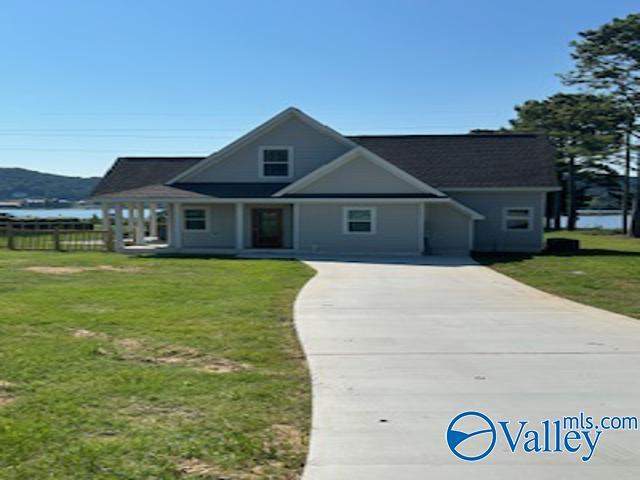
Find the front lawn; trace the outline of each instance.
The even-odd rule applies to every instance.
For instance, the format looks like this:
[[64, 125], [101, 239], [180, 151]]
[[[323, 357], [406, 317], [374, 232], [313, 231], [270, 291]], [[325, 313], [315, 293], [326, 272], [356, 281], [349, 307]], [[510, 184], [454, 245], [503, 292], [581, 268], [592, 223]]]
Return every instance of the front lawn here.
[[581, 251], [574, 255], [546, 253], [531, 255], [506, 254], [502, 255], [480, 254], [475, 255], [476, 260], [518, 280], [542, 290], [580, 302], [640, 319], [640, 240], [598, 231], [572, 232], [551, 232], [547, 237], [560, 237], [578, 239], [581, 243]]
[[0, 479], [186, 479], [190, 478], [271, 479], [296, 479], [305, 458], [310, 416], [310, 389], [306, 365], [291, 322], [291, 304], [298, 290], [313, 273], [296, 261], [209, 259], [134, 258], [106, 253], [0, 252]]

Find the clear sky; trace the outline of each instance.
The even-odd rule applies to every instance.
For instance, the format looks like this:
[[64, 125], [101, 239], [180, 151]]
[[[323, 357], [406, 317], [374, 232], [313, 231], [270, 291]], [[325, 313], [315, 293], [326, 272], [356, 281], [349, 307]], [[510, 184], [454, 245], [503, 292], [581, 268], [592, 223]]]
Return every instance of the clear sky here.
[[286, 107], [294, 105], [343, 133], [450, 133], [504, 126], [513, 115], [513, 106], [529, 98], [541, 98], [563, 88], [555, 74], [571, 67], [569, 43], [580, 30], [596, 27], [616, 16], [624, 16], [638, 9], [638, 0], [475, 0], [369, 1], [352, 0], [254, 0], [81, 0], [3, 0], [0, 9], [0, 166], [15, 166], [68, 175], [101, 175], [118, 155], [205, 155], [219, 148]]

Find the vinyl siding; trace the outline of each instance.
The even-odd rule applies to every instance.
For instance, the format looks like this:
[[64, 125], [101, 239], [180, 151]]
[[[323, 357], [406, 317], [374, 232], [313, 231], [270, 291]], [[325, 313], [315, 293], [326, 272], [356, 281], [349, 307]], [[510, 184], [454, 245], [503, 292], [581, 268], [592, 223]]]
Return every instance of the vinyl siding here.
[[353, 159], [300, 190], [296, 193], [345, 193], [349, 194], [358, 193], [420, 193], [419, 189], [394, 175], [364, 157], [360, 156]]
[[296, 118], [290, 118], [268, 131], [257, 139], [242, 147], [228, 156], [204, 170], [181, 180], [183, 182], [279, 182], [284, 180], [272, 177], [262, 178], [259, 174], [260, 161], [259, 156], [259, 147], [264, 146], [293, 146], [293, 178], [285, 181], [295, 181], [321, 166], [342, 155], [350, 148]]
[[425, 210], [425, 234], [427, 238], [427, 253], [434, 254], [446, 254], [453, 255], [466, 254], [469, 252], [470, 226], [470, 220], [469, 216], [461, 212], [450, 205], [446, 204], [431, 204], [427, 203]]
[[[300, 204], [300, 230], [299, 234], [300, 250], [304, 252], [323, 253], [389, 254], [419, 254], [418, 239], [418, 227], [419, 206], [415, 204], [381, 204], [371, 203], [354, 205], [350, 203], [337, 204]], [[343, 207], [350, 206], [375, 207], [377, 227], [375, 234], [369, 235], [343, 234]]]
[[[483, 251], [529, 252], [542, 250], [543, 244], [543, 224], [545, 193], [535, 192], [451, 192], [451, 196], [463, 204], [475, 210], [485, 216], [485, 220], [477, 221], [475, 225], [475, 239], [474, 250]], [[533, 223], [530, 231], [503, 231], [503, 209], [509, 207], [528, 207], [533, 209]]]
[[193, 208], [201, 208], [206, 210], [207, 229], [203, 231], [184, 230], [184, 213], [182, 227], [183, 247], [187, 249], [192, 248], [234, 248], [234, 206], [227, 204], [204, 205], [194, 204], [192, 205], [182, 205], [183, 210]]

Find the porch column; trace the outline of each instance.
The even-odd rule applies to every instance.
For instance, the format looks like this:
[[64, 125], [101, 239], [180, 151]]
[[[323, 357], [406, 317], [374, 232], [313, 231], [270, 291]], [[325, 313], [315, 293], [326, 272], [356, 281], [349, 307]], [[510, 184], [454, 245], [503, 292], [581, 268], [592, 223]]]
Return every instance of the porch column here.
[[121, 204], [116, 204], [114, 208], [115, 212], [115, 236], [114, 240], [115, 250], [119, 252], [123, 250], [124, 245], [123, 236], [124, 238], [123, 217], [123, 209]]
[[236, 250], [242, 250], [244, 247], [244, 204], [240, 203], [235, 203], [235, 246]]
[[106, 231], [109, 231], [111, 228], [110, 208], [110, 204], [103, 203], [101, 206], [102, 216], [102, 220], [103, 226]]
[[165, 203], [163, 208], [165, 213], [165, 226], [166, 244], [172, 247], [174, 235], [174, 226], [173, 205], [169, 203]]
[[183, 222], [183, 218], [182, 205], [174, 202], [173, 207], [173, 225], [174, 229], [173, 234], [173, 246], [176, 248], [182, 248], [182, 238]]
[[300, 246], [300, 240], [299, 242], [300, 236], [300, 206], [297, 202], [292, 205], [293, 212], [292, 210], [293, 222], [293, 237], [292, 246], [294, 250], [299, 250]]
[[136, 216], [135, 235], [135, 245], [144, 245], [145, 231], [144, 203], [139, 203], [136, 208], [137, 212]]
[[158, 235], [157, 210], [157, 203], [150, 203], [149, 208], [149, 236], [157, 239]]
[[128, 204], [127, 207], [128, 212], [127, 223], [127, 231], [131, 239], [135, 239], [135, 209], [134, 204]]

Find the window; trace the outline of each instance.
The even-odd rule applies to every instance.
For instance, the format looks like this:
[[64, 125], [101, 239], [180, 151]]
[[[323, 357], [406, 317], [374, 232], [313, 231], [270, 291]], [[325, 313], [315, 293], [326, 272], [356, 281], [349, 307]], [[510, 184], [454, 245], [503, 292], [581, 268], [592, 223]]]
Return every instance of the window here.
[[260, 177], [279, 178], [290, 178], [292, 175], [293, 147], [287, 146], [272, 146], [267, 147], [260, 147]]
[[185, 217], [185, 230], [206, 230], [206, 213], [205, 209], [185, 209], [184, 213]]
[[532, 208], [526, 207], [512, 207], [504, 209], [503, 218], [503, 229], [510, 231], [528, 231], [532, 229]]
[[376, 229], [376, 212], [375, 208], [369, 207], [345, 207], [343, 213], [343, 233], [348, 234], [374, 234]]

